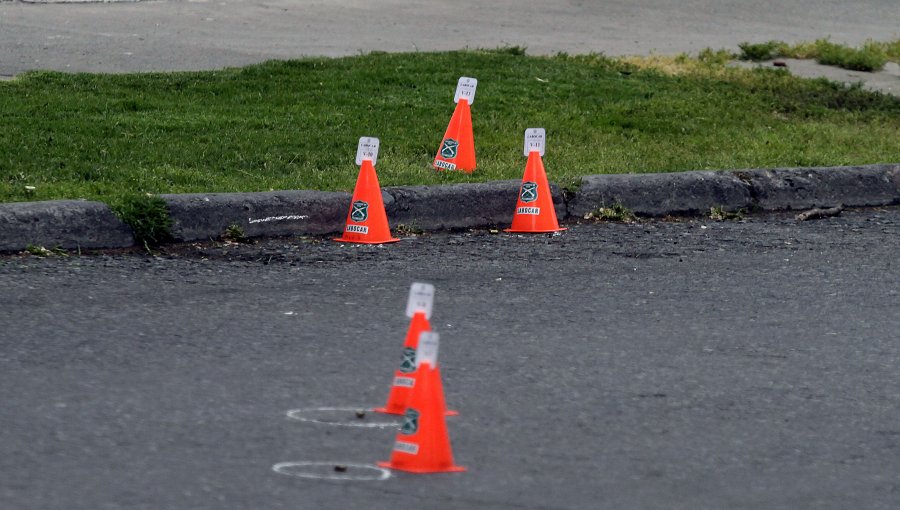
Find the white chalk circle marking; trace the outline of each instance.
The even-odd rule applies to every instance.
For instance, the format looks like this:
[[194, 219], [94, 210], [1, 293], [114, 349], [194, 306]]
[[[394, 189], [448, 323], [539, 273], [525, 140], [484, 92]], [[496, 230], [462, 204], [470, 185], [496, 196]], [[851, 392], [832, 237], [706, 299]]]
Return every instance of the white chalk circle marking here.
[[[371, 408], [363, 407], [315, 407], [289, 410], [286, 414], [289, 418], [303, 422], [334, 426], [368, 428], [399, 428], [401, 424], [401, 418], [374, 412]], [[357, 413], [365, 413], [363, 418], [359, 418]]]
[[[384, 481], [391, 477], [390, 470], [373, 465], [341, 462], [317, 461], [295, 461], [293, 462], [282, 462], [274, 465], [272, 470], [280, 474], [309, 479], [359, 481]], [[342, 472], [335, 471], [336, 466], [346, 470]]]

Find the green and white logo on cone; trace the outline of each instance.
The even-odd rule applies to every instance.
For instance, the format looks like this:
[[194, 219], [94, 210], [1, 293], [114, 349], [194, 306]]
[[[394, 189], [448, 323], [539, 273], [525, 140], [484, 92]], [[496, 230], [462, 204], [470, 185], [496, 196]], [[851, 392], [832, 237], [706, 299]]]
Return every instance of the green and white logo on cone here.
[[418, 424], [419, 412], [412, 408], [408, 408], [405, 413], [404, 417], [404, 421], [401, 427], [400, 432], [405, 435], [410, 435], [415, 434], [418, 428]]
[[356, 201], [352, 203], [350, 219], [355, 222], [362, 222], [366, 220], [368, 216], [368, 203], [364, 201]]
[[403, 356], [401, 364], [399, 370], [404, 373], [410, 373], [415, 371], [416, 367], [416, 350], [412, 348], [408, 347], [403, 349]]
[[451, 138], [448, 138], [443, 141], [440, 151], [440, 156], [447, 159], [452, 159], [457, 157], [458, 149], [458, 141]]
[[523, 182], [522, 185], [520, 195], [520, 200], [525, 203], [533, 202], [537, 200], [538, 194], [537, 183], [533, 182]]

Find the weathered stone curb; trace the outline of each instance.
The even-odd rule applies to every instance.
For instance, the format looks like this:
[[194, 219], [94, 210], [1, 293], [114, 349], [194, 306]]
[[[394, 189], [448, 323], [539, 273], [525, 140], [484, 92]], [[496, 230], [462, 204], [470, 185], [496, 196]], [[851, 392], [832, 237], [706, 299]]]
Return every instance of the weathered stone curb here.
[[11, 251], [24, 249], [30, 245], [71, 249], [86, 248], [111, 248], [132, 246], [134, 242], [131, 229], [117, 218], [105, 204], [98, 202], [66, 200], [24, 203], [0, 204], [0, 251]]
[[[551, 188], [559, 219], [578, 218], [600, 207], [622, 204], [639, 215], [652, 216], [706, 214], [713, 206], [731, 210], [791, 210], [839, 205], [854, 207], [900, 205], [900, 163], [847, 167], [755, 169], [717, 172], [703, 171], [662, 174], [593, 175], [584, 177], [580, 188], [566, 196], [554, 184]], [[173, 221], [172, 236], [181, 242], [220, 238], [230, 225], [237, 225], [249, 237], [334, 234], [343, 230], [351, 198], [349, 193], [299, 190], [275, 192], [163, 195]], [[29, 244], [65, 248], [110, 248], [134, 245], [131, 229], [118, 220], [103, 203], [79, 201], [52, 201], [46, 202], [0, 204], [0, 251], [22, 250]], [[497, 226], [504, 227], [511, 223], [520, 180], [473, 184], [383, 188], [382, 195], [392, 229], [402, 224], [414, 229], [435, 230]]]
[[607, 207], [618, 203], [626, 207], [636, 214], [645, 216], [692, 215], [708, 212], [711, 206], [715, 205], [730, 210], [750, 207], [751, 193], [748, 187], [741, 179], [729, 173], [708, 171], [692, 171], [672, 174], [628, 174], [594, 175], [584, 177], [580, 188], [569, 201], [568, 210], [570, 215], [580, 217], [600, 207]]
[[340, 231], [345, 220], [351, 197], [349, 193], [299, 190], [255, 193], [166, 194], [160, 196], [166, 203], [173, 221], [172, 234], [176, 241], [188, 241], [218, 239], [230, 225], [238, 225], [248, 237], [306, 234], [316, 235]]
[[900, 164], [885, 164], [846, 167], [804, 168], [786, 168], [759, 170], [733, 171], [729, 172], [744, 181], [749, 187], [754, 205], [763, 210], [792, 210], [834, 206], [840, 204], [852, 207], [880, 206], [900, 203]]
[[[385, 206], [391, 226], [403, 225], [424, 230], [438, 230], [485, 227], [501, 225], [509, 226], [512, 220], [517, 197], [521, 183], [520, 179], [476, 184], [472, 183], [441, 186], [417, 186], [384, 188], [390, 198], [385, 201]], [[566, 218], [566, 207], [562, 192], [556, 185], [550, 185], [558, 218]]]

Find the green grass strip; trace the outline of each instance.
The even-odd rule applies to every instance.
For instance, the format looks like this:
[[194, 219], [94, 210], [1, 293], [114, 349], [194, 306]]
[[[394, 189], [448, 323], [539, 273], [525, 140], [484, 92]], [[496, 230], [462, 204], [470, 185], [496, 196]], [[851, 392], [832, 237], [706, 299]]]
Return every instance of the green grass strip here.
[[[529, 57], [516, 50], [394, 54], [371, 54], [337, 59], [311, 58], [211, 72], [112, 75], [33, 72], [0, 84], [0, 202], [70, 198], [98, 199], [120, 206], [136, 194], [255, 191], [290, 189], [352, 190], [358, 170], [353, 161], [359, 136], [376, 136], [382, 140], [377, 169], [382, 186], [520, 179], [523, 170], [522, 135], [527, 127], [545, 127], [548, 135], [545, 165], [552, 180], [565, 186], [585, 174], [790, 166], [820, 166], [900, 161], [900, 99], [819, 80], [801, 80], [782, 71], [726, 69], [721, 63], [698, 63], [700, 71], [674, 76], [599, 56]], [[462, 75], [478, 77], [479, 87], [472, 110], [479, 169], [472, 175], [435, 171], [429, 167], [451, 115], [456, 81]]]

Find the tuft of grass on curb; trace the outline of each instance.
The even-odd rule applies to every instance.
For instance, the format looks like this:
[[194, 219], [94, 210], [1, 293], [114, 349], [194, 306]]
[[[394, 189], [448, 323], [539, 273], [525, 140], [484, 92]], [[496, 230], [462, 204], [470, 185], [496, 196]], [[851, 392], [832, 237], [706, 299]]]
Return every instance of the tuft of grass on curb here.
[[56, 256], [63, 257], [68, 257], [69, 255], [68, 251], [59, 246], [52, 249], [49, 249], [43, 246], [28, 244], [24, 251], [30, 255], [42, 258], [52, 257]]
[[609, 207], [600, 207], [584, 215], [584, 219], [588, 220], [626, 223], [632, 223], [637, 221], [635, 214], [628, 208], [619, 203], [616, 203]]
[[419, 236], [425, 234], [425, 231], [421, 228], [415, 223], [410, 224], [398, 224], [394, 229], [395, 234], [402, 236]]
[[[615, 60], [599, 54], [527, 57], [521, 47], [487, 50], [397, 54], [377, 53], [341, 58], [307, 58], [218, 71], [105, 75], [32, 72], [0, 85], [0, 202], [80, 198], [105, 201], [134, 219], [137, 232], [151, 244], [165, 237], [165, 227], [135, 213], [134, 195], [202, 192], [244, 192], [299, 189], [351, 192], [359, 172], [353, 160], [359, 136], [377, 136], [382, 140], [377, 169], [382, 186], [421, 185], [520, 179], [523, 171], [522, 134], [527, 127], [541, 126], [547, 129], [547, 152], [543, 160], [551, 181], [569, 183], [589, 174], [662, 172], [764, 167], [853, 165], [900, 161], [900, 99], [821, 80], [805, 80], [780, 71], [735, 69], [722, 65], [728, 54], [710, 49], [697, 58], [686, 56]], [[479, 168], [472, 174], [434, 171], [430, 166], [453, 110], [453, 91], [461, 74], [479, 78], [478, 96], [471, 109]]]
[[720, 206], [714, 206], [710, 208], [709, 218], [715, 221], [739, 221], [744, 219], [745, 212], [742, 208], [735, 211], [728, 211]]
[[246, 244], [250, 243], [251, 241], [247, 236], [243, 228], [239, 225], [235, 223], [231, 223], [221, 235], [221, 239], [227, 242]]
[[136, 243], [144, 246], [148, 249], [172, 240], [171, 231], [172, 221], [165, 202], [162, 198], [149, 194], [126, 194], [110, 206], [113, 212], [124, 222], [131, 227]]

